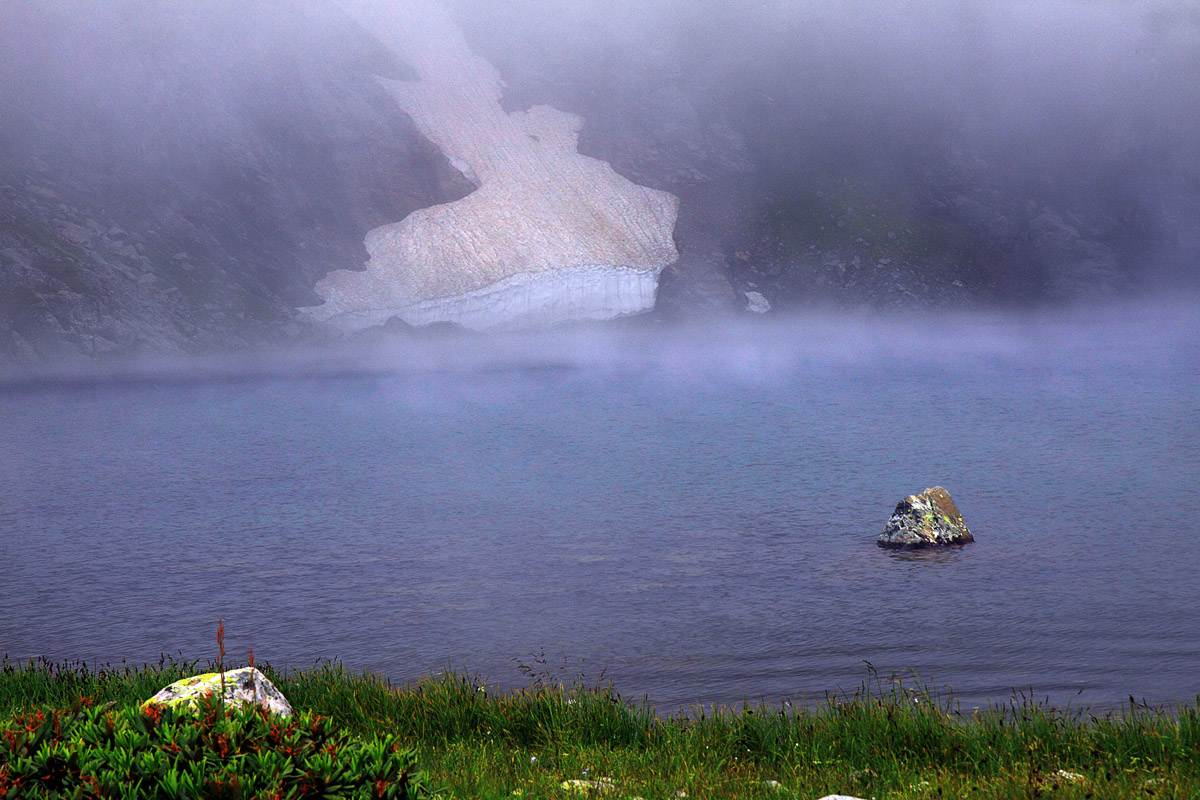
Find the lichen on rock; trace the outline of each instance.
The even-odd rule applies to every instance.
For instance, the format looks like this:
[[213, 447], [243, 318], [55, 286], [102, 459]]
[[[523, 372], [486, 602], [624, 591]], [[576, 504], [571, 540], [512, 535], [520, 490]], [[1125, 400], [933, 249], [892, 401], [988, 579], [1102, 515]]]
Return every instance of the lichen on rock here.
[[595, 780], [569, 779], [561, 782], [560, 787], [564, 791], [582, 794], [604, 794], [617, 791], [619, 787], [609, 778], [600, 778]]
[[932, 487], [919, 494], [908, 496], [898, 504], [877, 542], [880, 547], [914, 549], [964, 544], [975, 541], [950, 495], [943, 487]]
[[144, 703], [143, 707], [160, 704], [178, 708], [194, 706], [200, 698], [216, 694], [220, 695], [224, 686], [224, 702], [233, 705], [248, 705], [255, 704], [277, 715], [289, 716], [294, 712], [287, 699], [260, 671], [252, 666], [223, 672], [205, 673], [180, 680], [165, 687]]

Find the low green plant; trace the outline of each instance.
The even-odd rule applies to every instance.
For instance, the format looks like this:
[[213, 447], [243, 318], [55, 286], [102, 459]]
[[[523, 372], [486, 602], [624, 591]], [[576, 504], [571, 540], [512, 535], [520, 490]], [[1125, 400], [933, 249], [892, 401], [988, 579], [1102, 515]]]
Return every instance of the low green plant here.
[[[523, 671], [530, 684], [520, 689], [500, 689], [465, 673], [448, 672], [403, 685], [331, 661], [305, 670], [275, 670], [264, 662], [258, 666], [296, 708], [321, 718], [334, 729], [365, 741], [389, 735], [416, 751], [416, 760], [443, 797], [476, 800], [579, 800], [602, 793], [607, 798], [730, 800], [809, 800], [833, 793], [888, 800], [1071, 798], [1082, 800], [1200, 800], [1200, 704], [1159, 709], [1135, 702], [1111, 711], [1056, 707], [1021, 693], [1004, 705], [961, 710], [951, 694], [872, 676], [857, 692], [831, 694], [810, 703], [748, 704], [659, 715], [647, 703], [628, 702], [608, 683], [587, 681], [564, 670]], [[140, 704], [167, 683], [217, 666], [166, 662], [156, 666], [107, 668], [0, 661], [0, 715], [44, 713], [71, 707], [71, 697], [91, 696], [136, 720]]]
[[121, 709], [77, 703], [69, 710], [37, 710], [20, 713], [0, 729], [0, 798], [158, 798], [174, 800], [185, 798], [299, 800], [306, 798], [382, 798], [408, 800], [430, 796], [425, 778], [416, 768], [416, 755], [391, 734], [358, 738], [326, 717], [304, 712], [282, 719], [261, 708], [227, 706], [214, 697], [201, 700], [194, 709], [174, 709], [159, 705]]

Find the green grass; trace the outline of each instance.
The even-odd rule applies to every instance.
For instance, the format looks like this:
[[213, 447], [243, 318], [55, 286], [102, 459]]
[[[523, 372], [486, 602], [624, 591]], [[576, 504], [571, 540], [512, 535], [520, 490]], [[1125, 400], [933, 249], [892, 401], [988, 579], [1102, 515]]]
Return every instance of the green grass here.
[[[623, 700], [610, 685], [566, 687], [536, 678], [525, 690], [496, 693], [464, 674], [449, 673], [397, 688], [375, 675], [353, 672], [336, 662], [297, 672], [262, 668], [297, 708], [317, 712], [359, 735], [395, 734], [418, 752], [418, 764], [447, 798], [563, 798], [573, 794], [560, 786], [564, 780], [609, 778], [616, 788], [604, 796], [667, 800], [684, 791], [689, 798], [817, 798], [834, 792], [866, 798], [1200, 798], [1200, 714], [1195, 706], [1168, 712], [1132, 706], [1104, 716], [1052, 708], [1024, 700], [967, 714], [928, 690], [879, 681], [852, 694], [837, 694], [810, 708], [760, 707], [661, 717], [647, 706]], [[83, 695], [123, 707], [136, 705], [169, 682], [213, 667], [169, 662], [147, 667], [90, 668], [85, 665], [4, 664], [0, 668], [0, 716], [35, 708], [64, 707]]]

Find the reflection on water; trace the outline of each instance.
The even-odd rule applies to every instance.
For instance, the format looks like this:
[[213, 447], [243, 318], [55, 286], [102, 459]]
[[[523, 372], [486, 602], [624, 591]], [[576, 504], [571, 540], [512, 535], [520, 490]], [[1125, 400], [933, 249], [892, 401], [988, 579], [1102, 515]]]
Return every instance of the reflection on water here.
[[971, 545], [959, 545], [936, 549], [903, 549], [881, 548], [889, 558], [898, 561], [921, 564], [936, 565], [955, 563], [961, 558], [970, 557], [963, 552]]

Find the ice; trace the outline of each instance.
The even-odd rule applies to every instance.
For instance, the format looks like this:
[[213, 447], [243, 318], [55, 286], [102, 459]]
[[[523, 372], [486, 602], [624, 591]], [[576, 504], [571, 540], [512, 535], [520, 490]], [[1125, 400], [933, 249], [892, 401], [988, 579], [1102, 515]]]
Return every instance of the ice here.
[[580, 320], [603, 320], [650, 310], [654, 304], [658, 273], [610, 266], [586, 266], [577, 268], [518, 274], [466, 294], [419, 301], [408, 305], [348, 311], [328, 317], [330, 323], [349, 331], [381, 324], [394, 317], [416, 326], [440, 322], [452, 322], [473, 330], [545, 327], [564, 322]]

